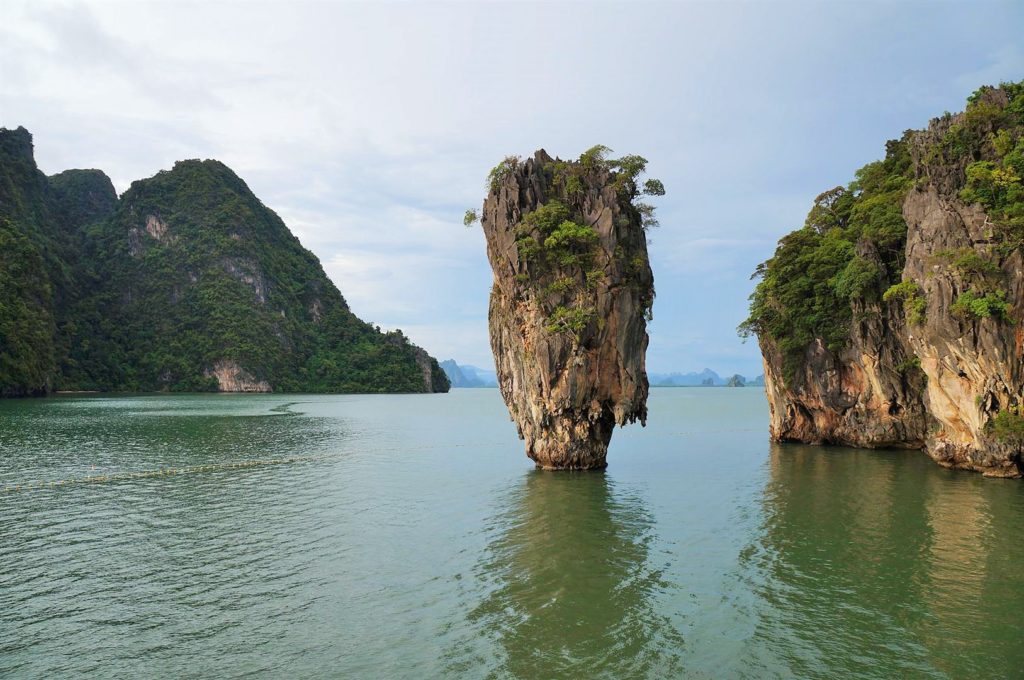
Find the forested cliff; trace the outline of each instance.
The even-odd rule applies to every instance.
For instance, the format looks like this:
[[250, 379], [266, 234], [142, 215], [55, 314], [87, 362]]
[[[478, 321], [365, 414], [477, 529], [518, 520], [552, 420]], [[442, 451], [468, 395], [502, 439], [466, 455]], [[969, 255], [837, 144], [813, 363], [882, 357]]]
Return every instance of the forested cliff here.
[[963, 113], [933, 119], [926, 130], [912, 131], [886, 144], [886, 158], [858, 170], [854, 182], [819, 195], [803, 228], [782, 238], [774, 256], [758, 268], [759, 283], [751, 299], [751, 313], [740, 332], [757, 334], [764, 359], [772, 438], [778, 440], [874, 447], [898, 446], [925, 449], [939, 464], [1001, 476], [1020, 476], [1024, 470], [1024, 326], [1024, 101], [1024, 82], [981, 88], [971, 96]]
[[316, 259], [228, 167], [216, 161], [185, 160], [151, 178], [135, 182], [119, 199], [108, 177], [98, 170], [70, 170], [48, 178], [36, 168], [29, 131], [0, 129], [0, 396], [42, 395], [56, 390], [398, 392], [447, 391], [448, 381], [436, 361], [398, 332], [383, 333], [355, 317]]

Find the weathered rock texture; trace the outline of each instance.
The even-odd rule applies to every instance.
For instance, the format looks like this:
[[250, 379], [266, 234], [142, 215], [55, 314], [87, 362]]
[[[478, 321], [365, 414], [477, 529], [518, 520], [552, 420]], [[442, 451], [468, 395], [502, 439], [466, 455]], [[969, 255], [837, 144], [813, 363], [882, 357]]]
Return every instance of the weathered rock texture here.
[[255, 392], [264, 393], [273, 391], [270, 385], [266, 380], [259, 380], [232, 360], [222, 360], [215, 363], [213, 369], [205, 372], [205, 376], [216, 378], [219, 392]]
[[838, 353], [829, 351], [819, 339], [807, 347], [797, 375], [787, 382], [782, 375], [783, 359], [774, 341], [763, 335], [760, 340], [765, 370], [765, 386], [770, 412], [770, 433], [773, 440], [874, 448], [885, 447], [920, 448], [924, 445], [927, 429], [927, 418], [922, 398], [925, 377], [918, 371], [899, 370], [907, 360], [906, 348], [898, 340], [904, 329], [903, 313], [897, 306], [884, 304], [858, 304], [848, 347]]
[[[846, 349], [832, 353], [818, 339], [807, 346], [795, 376], [783, 376], [784, 360], [774, 339], [759, 333], [770, 412], [770, 433], [773, 440], [866, 447], [922, 447], [940, 466], [981, 472], [988, 476], [1021, 477], [1024, 467], [1021, 441], [993, 436], [991, 421], [997, 412], [1018, 410], [1024, 401], [1024, 327], [1024, 268], [1020, 244], [1014, 246], [980, 203], [966, 204], [960, 195], [967, 183], [966, 166], [996, 157], [991, 142], [995, 128], [981, 130], [977, 147], [958, 157], [943, 151], [952, 131], [977, 124], [961, 114], [933, 120], [927, 130], [909, 134], [913, 182], [901, 204], [907, 229], [902, 281], [915, 283], [925, 303], [923, 319], [910, 319], [901, 301], [852, 302], [854, 319]], [[984, 285], [1004, 291], [1009, 314], [980, 317], [962, 314], [953, 306], [960, 295]], [[976, 273], [950, 263], [966, 255], [993, 264], [984, 284]], [[981, 103], [997, 111], [1008, 106], [1008, 97], [1002, 89], [983, 89]]]
[[[493, 181], [481, 218], [494, 277], [489, 310], [490, 337], [502, 395], [526, 445], [526, 453], [540, 467], [550, 469], [598, 469], [606, 467], [606, 453], [614, 426], [638, 420], [645, 424], [648, 382], [645, 370], [646, 322], [654, 292], [641, 216], [628, 193], [615, 186], [616, 174], [602, 164], [584, 171], [577, 163], [562, 164], [540, 149], [532, 159], [511, 164], [505, 174]], [[523, 218], [550, 201], [561, 201], [571, 210], [574, 221], [592, 228], [598, 236], [581, 263], [566, 265], [554, 259], [543, 262], [524, 253], [523, 239], [545, 243], [545, 234], [532, 231]], [[556, 184], [556, 163], [579, 175], [582, 185], [572, 194]], [[574, 329], [557, 329], [559, 311], [580, 310]]]
[[[939, 119], [916, 138], [913, 149], [920, 179], [919, 187], [908, 194], [902, 209], [908, 226], [907, 255], [904, 279], [916, 282], [927, 301], [926, 321], [898, 338], [919, 358], [928, 383], [923, 397], [934, 423], [926, 443], [926, 452], [942, 466], [979, 471], [989, 476], [1021, 476], [1024, 471], [1024, 456], [1019, 442], [1004, 442], [992, 436], [989, 424], [996, 412], [1019, 407], [1024, 401], [1024, 326], [1024, 263], [1020, 247], [1008, 252], [1000, 244], [993, 223], [980, 204], [967, 205], [956, 195], [964, 180], [964, 167], [927, 161], [927, 152], [961, 117]], [[1011, 307], [1007, 318], [964, 318], [950, 311], [960, 294], [975, 287], [974, 275], [944, 264], [944, 253], [974, 253], [997, 266], [1001, 273], [994, 276]], [[998, 90], [987, 93], [998, 106], [1007, 106], [1005, 94]]]

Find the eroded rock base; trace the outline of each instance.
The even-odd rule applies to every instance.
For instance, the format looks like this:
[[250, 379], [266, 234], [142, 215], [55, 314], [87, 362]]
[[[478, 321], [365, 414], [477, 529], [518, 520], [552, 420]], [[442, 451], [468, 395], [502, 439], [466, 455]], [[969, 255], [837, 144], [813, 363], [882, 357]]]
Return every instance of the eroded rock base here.
[[559, 421], [556, 426], [541, 433], [536, 437], [527, 437], [527, 456], [536, 463], [538, 468], [549, 470], [602, 470], [607, 467], [606, 456], [614, 425], [614, 418], [607, 416], [594, 422], [586, 420], [573, 422]]

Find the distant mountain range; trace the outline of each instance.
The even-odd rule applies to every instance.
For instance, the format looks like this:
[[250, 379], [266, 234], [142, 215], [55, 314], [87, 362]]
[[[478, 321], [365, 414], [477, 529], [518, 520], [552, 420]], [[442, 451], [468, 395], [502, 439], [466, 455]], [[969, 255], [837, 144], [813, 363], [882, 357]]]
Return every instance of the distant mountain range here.
[[[724, 378], [711, 369], [706, 368], [699, 372], [681, 373], [649, 373], [648, 376], [651, 387], [725, 386], [737, 387], [750, 386], [764, 386], [764, 375], [759, 375], [751, 380], [738, 374]], [[466, 388], [497, 387], [496, 373], [492, 370], [483, 369], [469, 365], [460, 365], [453, 358], [439, 363], [454, 388]]]
[[497, 387], [496, 371], [485, 369], [470, 365], [460, 365], [452, 358], [439, 363], [442, 369], [448, 377], [452, 388], [483, 388], [488, 387], [493, 388]]
[[764, 376], [760, 375], [753, 379], [749, 379], [737, 373], [725, 379], [711, 369], [706, 368], [699, 372], [681, 373], [675, 372], [666, 374], [656, 373], [649, 373], [648, 376], [651, 387], [724, 386], [738, 387], [747, 386], [764, 386]]

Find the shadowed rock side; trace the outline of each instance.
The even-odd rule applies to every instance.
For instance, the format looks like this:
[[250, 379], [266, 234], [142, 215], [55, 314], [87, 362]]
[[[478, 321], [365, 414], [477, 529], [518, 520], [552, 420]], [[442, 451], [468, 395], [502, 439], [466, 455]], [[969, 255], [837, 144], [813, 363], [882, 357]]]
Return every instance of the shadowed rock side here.
[[920, 372], [904, 372], [897, 367], [907, 360], [901, 343], [888, 341], [904, 325], [899, 314], [877, 307], [867, 310], [852, 332], [850, 346], [837, 353], [828, 350], [820, 340], [813, 342], [806, 350], [798, 372], [788, 384], [781, 373], [782, 358], [775, 342], [765, 335], [760, 341], [765, 367], [765, 386], [770, 412], [770, 433], [773, 441], [870, 447], [921, 448], [924, 444], [927, 427], [927, 418], [921, 396], [924, 380]]
[[495, 170], [481, 218], [494, 277], [489, 310], [489, 330], [501, 392], [526, 446], [526, 454], [541, 467], [549, 469], [598, 469], [606, 467], [606, 453], [614, 426], [646, 419], [647, 378], [645, 370], [646, 324], [653, 298], [653, 277], [648, 262], [643, 216], [633, 200], [637, 195], [634, 174], [628, 179], [606, 162], [583, 158], [577, 162], [562, 162], [541, 150], [525, 162], [509, 159]]
[[[874, 447], [922, 448], [940, 465], [1002, 477], [1020, 477], [1024, 471], [1024, 332], [1021, 325], [1024, 314], [1024, 185], [1024, 84], [1007, 84], [999, 88], [983, 88], [970, 98], [966, 112], [934, 119], [925, 131], [911, 131], [887, 145], [887, 159], [862, 169], [848, 191], [838, 188], [820, 196], [805, 228], [782, 239], [777, 254], [757, 271], [764, 278], [752, 298], [752, 313], [744, 328], [757, 334], [763, 355], [772, 440]], [[842, 252], [842, 240], [855, 244], [833, 273], [817, 254]], [[809, 282], [818, 275], [817, 288], [802, 291], [815, 304], [796, 302], [800, 277]], [[843, 315], [828, 316], [827, 307], [842, 308]], [[882, 217], [887, 203], [892, 205], [891, 216]]]

